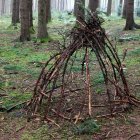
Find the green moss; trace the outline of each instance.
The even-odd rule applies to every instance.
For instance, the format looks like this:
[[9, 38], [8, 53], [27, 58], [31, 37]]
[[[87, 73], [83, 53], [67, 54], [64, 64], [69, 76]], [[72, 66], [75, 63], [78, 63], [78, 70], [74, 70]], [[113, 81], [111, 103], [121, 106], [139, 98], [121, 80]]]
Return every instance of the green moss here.
[[28, 133], [30, 132], [24, 132], [24, 134], [22, 134], [21, 139], [22, 140], [34, 140], [34, 137], [30, 134]]
[[136, 66], [140, 64], [140, 48], [136, 48], [138, 49], [135, 49], [129, 52], [127, 56], [126, 63], [128, 67], [132, 66], [130, 67], [135, 66]]
[[33, 26], [32, 27], [31, 26], [29, 30], [31, 34], [35, 34], [35, 30]]
[[140, 58], [140, 48], [136, 48], [138, 49], [135, 49], [129, 52], [128, 55], [135, 56], [139, 56]]
[[104, 82], [104, 78], [102, 73], [100, 72], [95, 75], [94, 76], [92, 79], [93, 79], [93, 83], [94, 85], [103, 84]]
[[9, 70], [18, 71], [22, 69], [20, 66], [12, 65], [6, 65], [5, 67], [4, 65], [4, 70], [7, 70], [5, 71]]
[[48, 37], [44, 38], [36, 39], [41, 43], [46, 43], [52, 41], [52, 39], [49, 35]]
[[45, 62], [50, 58], [50, 54], [52, 53], [44, 53], [40, 52], [42, 53], [38, 52], [33, 54], [32, 54], [26, 58], [29, 62], [40, 62], [45, 61]]
[[78, 126], [74, 127], [73, 132], [74, 130], [74, 133], [79, 135], [82, 134], [92, 134], [99, 131], [100, 129], [100, 125], [98, 124], [97, 123], [95, 120], [91, 119], [88, 119], [86, 120], [80, 124]]
[[10, 92], [7, 98], [3, 97], [1, 98], [2, 106], [2, 107], [7, 109], [7, 110], [11, 108], [11, 107], [16, 105], [17, 104], [24, 102], [30, 99], [31, 99], [32, 95], [31, 93], [26, 93], [22, 94], [20, 93], [12, 92], [11, 94]]
[[71, 70], [73, 72], [80, 72], [81, 71], [81, 67], [79, 66], [73, 66]]
[[30, 132], [24, 132], [21, 137], [21, 140], [49, 140], [50, 138], [50, 136], [48, 132], [48, 126], [46, 125], [42, 125], [42, 126], [35, 130], [29, 133]]
[[135, 66], [136, 66], [140, 64], [140, 57], [134, 57], [130, 59], [126, 59], [126, 63], [128, 67], [132, 66], [130, 67]]
[[101, 94], [103, 91], [103, 89], [99, 88], [97, 88], [95, 92], [98, 94]]

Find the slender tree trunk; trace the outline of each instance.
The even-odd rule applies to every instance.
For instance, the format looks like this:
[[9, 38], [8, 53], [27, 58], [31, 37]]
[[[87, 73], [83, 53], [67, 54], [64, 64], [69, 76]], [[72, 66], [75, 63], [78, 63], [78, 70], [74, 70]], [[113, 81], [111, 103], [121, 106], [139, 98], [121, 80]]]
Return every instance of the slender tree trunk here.
[[127, 4], [126, 9], [127, 7], [126, 14], [126, 24], [124, 29], [127, 30], [132, 30], [134, 27], [134, 0], [127, 0]]
[[123, 10], [122, 17], [122, 18], [126, 19], [126, 14], [127, 4], [127, 0], [124, 0]]
[[79, 1], [77, 0], [75, 0], [74, 7], [74, 16], [76, 17], [77, 12], [78, 8], [77, 2]]
[[136, 2], [137, 8], [137, 16], [140, 17], [140, 1], [138, 0], [137, 0], [137, 4]]
[[29, 13], [29, 19], [30, 17], [29, 22], [30, 27], [33, 27], [33, 0], [28, 0]]
[[38, 0], [38, 36], [37, 34], [38, 38], [46, 38], [48, 36], [46, 22], [46, 11], [47, 1], [45, 0]]
[[20, 41], [23, 41], [21, 42], [25, 41], [29, 41], [30, 39], [30, 23], [29, 25], [30, 21], [29, 10], [28, 0], [21, 0], [20, 3], [20, 10], [21, 24], [21, 30]]
[[91, 11], [91, 12], [95, 12], [99, 5], [99, 0], [89, 0], [89, 5], [88, 6]]
[[15, 26], [18, 22], [19, 24], [19, 8], [20, 0], [13, 0], [12, 9], [12, 25], [14, 25]]
[[5, 0], [2, 0], [2, 5], [1, 14], [2, 16], [5, 12]]
[[111, 14], [112, 4], [112, 0], [108, 0], [107, 12], [107, 16], [110, 16]]
[[46, 15], [46, 22], [49, 23], [47, 22], [51, 21], [51, 0], [47, 0]]
[[118, 12], [118, 16], [121, 16], [122, 12], [123, 0], [120, 0], [119, 5]]

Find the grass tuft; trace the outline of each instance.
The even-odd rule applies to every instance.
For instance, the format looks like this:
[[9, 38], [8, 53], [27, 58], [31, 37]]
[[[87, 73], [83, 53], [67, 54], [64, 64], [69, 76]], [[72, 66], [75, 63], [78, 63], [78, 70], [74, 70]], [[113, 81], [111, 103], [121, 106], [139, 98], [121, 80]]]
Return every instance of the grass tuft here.
[[100, 129], [100, 125], [98, 125], [96, 121], [92, 119], [88, 119], [86, 120], [80, 124], [78, 126], [74, 127], [73, 132], [78, 135], [85, 134], [92, 134], [99, 131]]

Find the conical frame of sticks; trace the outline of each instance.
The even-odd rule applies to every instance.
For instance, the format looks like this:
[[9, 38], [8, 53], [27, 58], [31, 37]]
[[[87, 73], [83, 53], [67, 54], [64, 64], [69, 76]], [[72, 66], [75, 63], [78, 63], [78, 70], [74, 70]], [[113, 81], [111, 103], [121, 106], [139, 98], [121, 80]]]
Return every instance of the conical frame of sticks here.
[[[124, 109], [124, 108], [133, 106], [133, 105], [137, 106], [140, 102], [130, 93], [121, 62], [116, 50], [111, 43], [105, 33], [105, 30], [101, 26], [103, 19], [99, 17], [96, 13], [93, 14], [89, 13], [86, 21], [81, 19], [78, 26], [72, 29], [68, 39], [67, 47], [61, 52], [56, 54], [47, 61], [41, 72], [34, 89], [34, 94], [30, 103], [28, 112], [31, 116], [38, 113], [42, 114], [43, 118], [46, 119], [54, 117], [58, 118], [58, 117], [69, 120], [73, 120], [77, 121], [88, 116], [97, 116], [97, 111], [101, 110], [100, 113], [101, 115], [105, 115], [107, 111], [111, 114]], [[94, 78], [94, 74], [91, 69], [93, 65], [93, 59], [96, 59], [98, 63], [104, 79], [103, 85], [105, 90], [103, 95], [96, 95], [94, 92], [96, 88], [92, 82], [92, 78]], [[74, 72], [73, 69], [75, 65], [81, 69], [77, 72]], [[95, 101], [96, 96], [100, 96], [98, 102]], [[78, 59], [81, 58], [81, 61]]]

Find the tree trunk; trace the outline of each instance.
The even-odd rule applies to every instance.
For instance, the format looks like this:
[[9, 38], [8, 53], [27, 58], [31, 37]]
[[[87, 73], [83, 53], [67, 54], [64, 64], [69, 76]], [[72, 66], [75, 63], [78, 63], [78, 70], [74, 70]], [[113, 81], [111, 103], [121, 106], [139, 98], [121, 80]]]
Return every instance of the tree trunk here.
[[33, 27], [33, 0], [28, 0], [29, 13], [29, 19], [30, 17], [29, 22], [29, 26], [32, 27]]
[[126, 9], [127, 7], [126, 14], [126, 24], [124, 30], [132, 30], [134, 27], [134, 0], [127, 0], [127, 4]]
[[2, 0], [2, 5], [1, 14], [2, 16], [5, 12], [5, 0]]
[[47, 22], [51, 21], [51, 0], [47, 0], [47, 4], [46, 13], [46, 22], [49, 23]]
[[10, 3], [10, 13], [12, 13], [13, 7], [13, 0], [11, 0]]
[[19, 24], [19, 8], [20, 0], [13, 0], [12, 9], [12, 25], [14, 25], [15, 26], [18, 22]]
[[94, 0], [89, 0], [89, 5], [88, 6], [91, 11], [91, 12], [95, 12], [99, 5], [99, 0], [96, 0], [92, 1]]
[[85, 19], [85, 8], [84, 10], [85, 6], [85, 0], [75, 0], [75, 4], [74, 9], [75, 7], [74, 12], [74, 16], [75, 14], [77, 22], [79, 25], [79, 21], [80, 23], [81, 19]]
[[122, 12], [123, 0], [120, 0], [118, 10], [118, 16], [121, 16]]
[[112, 2], [112, 0], [108, 0], [107, 11], [107, 16], [110, 16], [111, 14]]
[[23, 41], [21, 42], [25, 41], [29, 41], [30, 39], [30, 26], [29, 22], [30, 24], [29, 10], [28, 0], [21, 0], [20, 3], [20, 9], [21, 23], [21, 30], [20, 41]]
[[74, 7], [74, 14], [75, 18], [77, 15], [78, 7], [78, 3], [77, 5], [78, 0], [75, 0]]
[[122, 17], [122, 18], [126, 19], [126, 14], [127, 4], [127, 0], [124, 0], [123, 10]]
[[140, 16], [140, 1], [138, 0], [137, 0], [136, 5], [137, 5], [137, 9], [136, 13], [139, 18]]
[[38, 38], [46, 38], [48, 36], [46, 22], [46, 9], [47, 3], [46, 2], [48, 1], [44, 0], [38, 0], [38, 36], [37, 34]]

